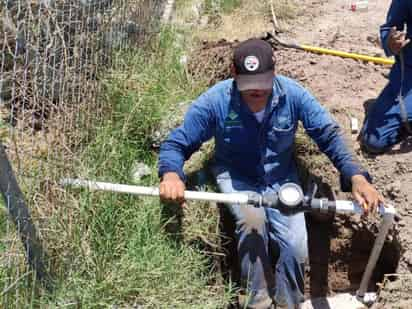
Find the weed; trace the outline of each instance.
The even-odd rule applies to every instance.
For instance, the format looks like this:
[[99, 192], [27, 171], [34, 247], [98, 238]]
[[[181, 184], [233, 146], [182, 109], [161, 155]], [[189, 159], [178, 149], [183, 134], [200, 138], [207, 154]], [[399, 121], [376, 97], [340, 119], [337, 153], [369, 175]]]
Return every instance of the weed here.
[[204, 7], [205, 5], [205, 11], [207, 14], [220, 13], [228, 14], [229, 13], [240, 6], [242, 2], [241, 0], [205, 0]]
[[273, 2], [273, 6], [276, 17], [283, 21], [287, 21], [296, 18], [296, 17], [298, 13], [298, 6], [296, 1], [287, 0], [267, 0], [271, 5], [271, 1]]

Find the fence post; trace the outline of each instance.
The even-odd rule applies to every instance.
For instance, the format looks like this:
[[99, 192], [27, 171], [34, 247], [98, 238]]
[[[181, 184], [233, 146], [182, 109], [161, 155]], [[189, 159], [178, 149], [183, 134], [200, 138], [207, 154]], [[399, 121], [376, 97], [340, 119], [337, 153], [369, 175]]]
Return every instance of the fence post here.
[[37, 277], [45, 286], [49, 291], [51, 288], [51, 279], [49, 274], [46, 269], [45, 264], [47, 257], [44, 251], [43, 251], [41, 243], [37, 235], [35, 225], [34, 225], [30, 216], [29, 210], [25, 202], [24, 196], [18, 185], [17, 181], [6, 153], [4, 145], [0, 141], [0, 190], [5, 202], [8, 213], [15, 225], [21, 238], [29, 265], [34, 269]]

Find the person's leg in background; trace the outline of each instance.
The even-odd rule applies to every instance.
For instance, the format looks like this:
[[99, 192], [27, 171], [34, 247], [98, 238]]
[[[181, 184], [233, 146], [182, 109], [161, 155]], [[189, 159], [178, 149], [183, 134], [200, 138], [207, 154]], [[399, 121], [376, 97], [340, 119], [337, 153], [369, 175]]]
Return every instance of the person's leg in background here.
[[[400, 91], [400, 68], [395, 66], [390, 75], [390, 82], [384, 89], [377, 99], [368, 109], [361, 133], [361, 143], [364, 149], [368, 152], [375, 154], [383, 153], [402, 140], [403, 132], [401, 114], [398, 98]], [[409, 122], [412, 122], [412, 70], [408, 69], [405, 72], [405, 79], [402, 92], [403, 92], [405, 106]]]

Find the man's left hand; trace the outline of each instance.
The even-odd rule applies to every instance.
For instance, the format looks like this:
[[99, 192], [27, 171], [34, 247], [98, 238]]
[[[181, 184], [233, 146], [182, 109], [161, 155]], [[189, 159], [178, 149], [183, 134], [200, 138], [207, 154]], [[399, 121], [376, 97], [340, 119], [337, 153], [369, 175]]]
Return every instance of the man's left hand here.
[[400, 52], [402, 48], [403, 48], [410, 43], [410, 39], [406, 38], [407, 33], [404, 31], [398, 31], [396, 27], [392, 27], [389, 34], [388, 42], [388, 46], [391, 51], [397, 56]]
[[375, 189], [373, 185], [371, 185], [363, 175], [355, 175], [351, 178], [352, 182], [352, 193], [354, 197], [359, 204], [364, 210], [366, 216], [370, 212], [375, 212], [379, 204], [384, 202], [382, 195]]

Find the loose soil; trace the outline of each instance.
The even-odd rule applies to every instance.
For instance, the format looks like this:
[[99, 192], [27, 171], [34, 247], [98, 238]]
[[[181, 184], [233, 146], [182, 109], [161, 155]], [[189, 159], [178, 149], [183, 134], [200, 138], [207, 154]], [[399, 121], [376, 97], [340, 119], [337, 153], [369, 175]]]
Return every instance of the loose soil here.
[[[387, 240], [370, 286], [370, 290], [380, 291], [379, 302], [373, 306], [380, 308], [411, 308], [411, 282], [410, 275], [412, 268], [412, 210], [409, 205], [412, 195], [412, 163], [410, 159], [412, 143], [407, 140], [386, 154], [379, 156], [371, 156], [361, 151], [357, 134], [351, 134], [350, 117], [356, 117], [361, 125], [363, 120], [366, 106], [374, 101], [387, 82], [389, 67], [331, 56], [312, 54], [300, 51], [275, 47], [276, 67], [277, 73], [293, 78], [308, 88], [331, 113], [343, 128], [358, 159], [371, 172], [376, 186], [384, 196], [387, 202], [394, 205], [398, 210], [400, 218]], [[341, 217], [333, 218], [322, 218], [308, 215], [310, 255], [307, 280], [307, 296], [314, 297], [329, 295], [339, 292], [353, 292], [358, 288], [378, 227], [379, 220]], [[378, 30], [385, 17], [390, 1], [386, 0], [369, 1], [369, 10], [360, 12], [352, 12], [339, 0], [301, 0], [298, 16], [281, 36], [301, 43], [352, 52], [362, 53], [374, 56], [384, 56], [379, 44]], [[299, 134], [297, 145], [297, 158], [302, 171], [302, 178], [304, 185], [309, 176], [321, 185], [320, 194], [335, 198], [348, 198], [348, 195], [340, 191], [337, 171], [304, 135]], [[208, 76], [211, 85], [230, 76], [229, 66], [231, 52], [237, 38], [222, 36], [222, 40], [215, 42], [206, 41], [189, 56], [188, 70], [195, 76], [199, 75]], [[259, 29], [255, 36], [260, 36], [262, 30], [270, 31], [273, 29]]]

